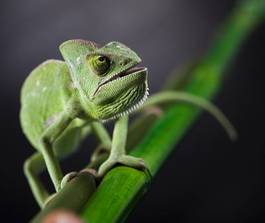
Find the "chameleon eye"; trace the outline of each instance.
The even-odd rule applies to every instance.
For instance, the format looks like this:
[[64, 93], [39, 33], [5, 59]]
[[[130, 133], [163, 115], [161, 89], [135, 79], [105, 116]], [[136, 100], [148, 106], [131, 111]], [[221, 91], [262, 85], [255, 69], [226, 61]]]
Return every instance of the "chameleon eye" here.
[[97, 75], [102, 76], [109, 70], [110, 66], [110, 59], [107, 57], [103, 55], [93, 55], [91, 58], [91, 56], [87, 58], [90, 66], [95, 71]]

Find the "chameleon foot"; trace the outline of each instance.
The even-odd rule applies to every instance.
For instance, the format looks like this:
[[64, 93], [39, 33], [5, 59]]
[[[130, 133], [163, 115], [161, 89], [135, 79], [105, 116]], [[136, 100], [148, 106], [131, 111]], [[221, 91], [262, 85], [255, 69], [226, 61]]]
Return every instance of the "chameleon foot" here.
[[144, 170], [148, 170], [148, 168], [145, 163], [143, 159], [127, 155], [123, 155], [115, 158], [109, 157], [100, 167], [98, 171], [98, 176], [100, 177], [104, 176], [107, 172], [117, 164], [123, 164], [123, 165], [138, 169]]
[[96, 178], [97, 178], [97, 174], [95, 170], [94, 169], [86, 168], [84, 169], [79, 172], [71, 172], [65, 175], [62, 180], [61, 183], [61, 189], [64, 188], [67, 183], [68, 183], [80, 174], [83, 173], [87, 173], [94, 176]]
[[61, 189], [65, 187], [65, 185], [78, 175], [78, 172], [71, 172], [67, 174], [63, 177], [63, 178], [61, 182]]

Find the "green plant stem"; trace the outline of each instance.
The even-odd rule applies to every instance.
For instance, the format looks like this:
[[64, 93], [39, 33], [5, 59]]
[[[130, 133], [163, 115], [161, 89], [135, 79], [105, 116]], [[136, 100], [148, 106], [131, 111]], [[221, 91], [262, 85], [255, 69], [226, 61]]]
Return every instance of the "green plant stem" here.
[[[189, 79], [185, 84], [182, 90], [205, 98], [210, 99], [219, 91], [224, 74], [224, 70], [232, 59], [246, 37], [262, 19], [265, 13], [265, 1], [261, 0], [243, 0], [235, 9], [231, 15], [226, 21], [219, 31], [215, 40], [205, 56], [197, 66], [193, 69]], [[155, 175], [173, 149], [175, 144], [181, 139], [188, 129], [198, 116], [200, 110], [190, 106], [182, 104], [171, 105], [166, 108], [163, 114], [159, 119], [148, 116], [140, 121], [141, 125], [138, 125], [129, 132], [129, 148], [134, 148], [130, 154], [141, 157], [145, 160], [150, 169], [152, 175]], [[142, 196], [147, 189], [149, 184], [149, 178], [141, 171], [126, 167], [118, 167], [111, 170], [104, 178], [95, 192], [83, 208], [83, 202], [80, 202], [79, 208], [82, 208], [81, 217], [87, 222], [99, 223], [112, 222], [120, 222], [124, 221], [137, 202]], [[72, 196], [82, 192], [85, 188], [80, 189], [78, 193], [73, 185], [69, 185], [69, 189], [64, 196]], [[175, 89], [174, 80], [168, 88]], [[40, 214], [49, 212], [45, 208]], [[150, 127], [150, 128], [141, 129], [142, 125]], [[133, 143], [130, 139], [131, 134], [133, 134]], [[134, 139], [140, 140], [136, 145]], [[58, 207], [63, 204], [59, 202]]]

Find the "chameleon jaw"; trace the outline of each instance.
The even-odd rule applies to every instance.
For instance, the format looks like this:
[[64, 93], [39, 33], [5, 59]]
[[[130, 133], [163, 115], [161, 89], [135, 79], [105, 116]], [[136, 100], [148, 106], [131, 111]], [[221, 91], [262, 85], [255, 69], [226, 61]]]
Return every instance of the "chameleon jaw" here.
[[145, 93], [142, 98], [142, 99], [138, 101], [138, 102], [131, 106], [126, 110], [122, 112], [118, 113], [111, 117], [107, 119], [103, 119], [102, 121], [103, 123], [106, 122], [113, 120], [114, 120], [123, 116], [128, 115], [134, 112], [144, 104], [144, 103], [147, 99], [149, 95], [149, 89], [147, 85], [146, 84], [146, 88]]
[[109, 83], [114, 82], [112, 81], [120, 80], [125, 77], [129, 75], [137, 75], [139, 73], [148, 71], [146, 67], [130, 67], [120, 72], [113, 75], [109, 78], [100, 84], [98, 86], [93, 94], [93, 97], [99, 92], [101, 87], [108, 84]]

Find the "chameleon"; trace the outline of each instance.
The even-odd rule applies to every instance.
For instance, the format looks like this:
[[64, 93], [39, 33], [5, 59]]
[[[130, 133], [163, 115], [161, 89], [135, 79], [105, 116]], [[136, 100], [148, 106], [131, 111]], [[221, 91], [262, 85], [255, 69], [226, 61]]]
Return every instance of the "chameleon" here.
[[[59, 47], [61, 53], [64, 60], [47, 60], [35, 68], [28, 76], [23, 84], [21, 92], [21, 98], [20, 121], [23, 132], [36, 152], [24, 162], [24, 172], [28, 181], [33, 194], [39, 206], [43, 208], [50, 196], [39, 178], [39, 174], [46, 168], [54, 186], [55, 192], [60, 191], [73, 175], [69, 173], [63, 176], [59, 161], [76, 150], [81, 142], [88, 134], [93, 133], [98, 139], [103, 147], [108, 153], [108, 157], [100, 166], [97, 171], [97, 176], [102, 177], [117, 163], [139, 169], [149, 169], [142, 158], [126, 155], [125, 147], [127, 135], [129, 114], [138, 111], [142, 111], [147, 108], [168, 101], [183, 101], [204, 108], [214, 116], [223, 126], [227, 131], [231, 138], [236, 138], [236, 133], [231, 123], [217, 107], [205, 99], [183, 92], [169, 91], [157, 93], [147, 99], [149, 93], [148, 84], [148, 68], [139, 66], [141, 59], [132, 49], [121, 43], [114, 41], [101, 46], [91, 41], [79, 39], [64, 41]], [[114, 126], [112, 138], [104, 126], [104, 122], [114, 119]]]

